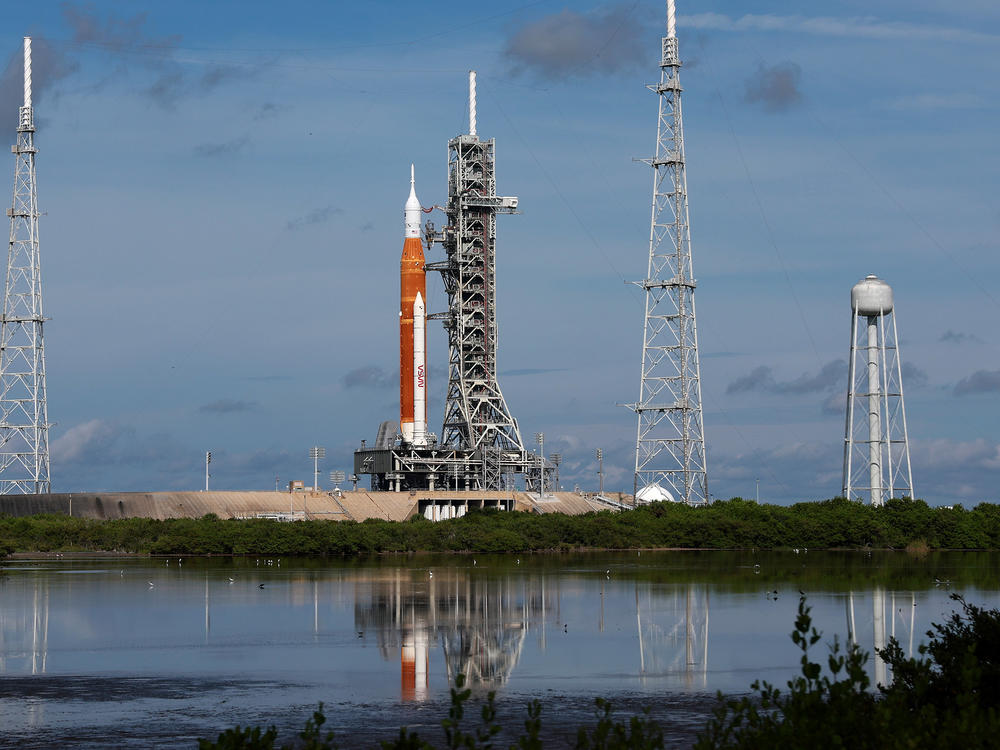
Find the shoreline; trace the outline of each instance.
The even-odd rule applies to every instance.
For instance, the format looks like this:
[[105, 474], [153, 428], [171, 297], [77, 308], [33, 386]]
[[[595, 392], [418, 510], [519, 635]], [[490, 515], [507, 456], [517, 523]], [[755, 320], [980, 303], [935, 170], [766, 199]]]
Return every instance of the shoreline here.
[[[795, 553], [792, 547], [754, 548], [686, 547], [582, 547], [580, 548], [519, 550], [507, 552], [489, 552], [466, 550], [443, 550], [382, 551], [338, 554], [282, 553], [286, 557], [344, 559], [365, 557], [374, 559], [381, 558], [426, 556], [434, 555], [459, 557], [473, 555], [544, 555], [548, 556], [587, 553], [603, 554], [633, 552], [709, 552], [732, 553]], [[264, 552], [220, 553], [157, 553], [86, 550], [82, 551], [19, 551], [9, 553], [5, 559], [10, 560], [98, 559], [107, 558], [167, 559], [182, 556], [189, 558], [205, 559], [218, 558], [243, 558], [276, 553]], [[832, 547], [828, 548], [810, 548], [813, 553], [863, 553], [876, 552], [883, 553], [896, 552], [919, 558], [934, 552], [952, 553], [971, 552], [987, 553], [1000, 551], [994, 548], [932, 548], [925, 552], [915, 553], [904, 548], [884, 547]]]

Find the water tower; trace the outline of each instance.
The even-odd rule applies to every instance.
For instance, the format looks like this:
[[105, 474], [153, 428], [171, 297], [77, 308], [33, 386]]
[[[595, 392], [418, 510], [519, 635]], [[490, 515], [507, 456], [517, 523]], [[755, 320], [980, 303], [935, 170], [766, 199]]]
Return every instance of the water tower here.
[[913, 497], [913, 488], [895, 317], [893, 313], [893, 291], [886, 282], [870, 274], [853, 286], [851, 293], [852, 320], [843, 471], [843, 496], [853, 500], [870, 500], [872, 505], [879, 506], [892, 497]]

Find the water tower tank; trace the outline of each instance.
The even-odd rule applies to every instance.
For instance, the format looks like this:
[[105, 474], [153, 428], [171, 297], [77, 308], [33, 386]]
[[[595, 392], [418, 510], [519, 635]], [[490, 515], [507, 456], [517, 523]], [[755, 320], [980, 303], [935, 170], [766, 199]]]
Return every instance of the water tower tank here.
[[870, 316], [891, 313], [893, 308], [893, 295], [892, 288], [885, 282], [874, 275], [868, 275], [862, 280], [855, 284], [851, 291], [851, 302], [852, 310], [856, 309], [860, 315]]

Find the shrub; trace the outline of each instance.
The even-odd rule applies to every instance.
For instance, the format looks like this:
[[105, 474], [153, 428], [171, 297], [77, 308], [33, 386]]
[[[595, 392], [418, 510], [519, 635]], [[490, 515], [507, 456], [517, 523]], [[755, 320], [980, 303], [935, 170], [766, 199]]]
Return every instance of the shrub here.
[[800, 601], [792, 639], [801, 651], [801, 675], [788, 682], [787, 694], [767, 682], [753, 682], [754, 696], [728, 701], [719, 696], [721, 704], [695, 746], [701, 750], [724, 748], [771, 748], [775, 750], [808, 747], [870, 749], [933, 747], [995, 747], [1000, 727], [1000, 610], [984, 610], [966, 603], [957, 593], [951, 597], [961, 604], [962, 611], [927, 633], [930, 640], [915, 658], [907, 658], [894, 637], [878, 653], [893, 671], [893, 683], [879, 688], [879, 694], [870, 691], [865, 665], [869, 655], [854, 644], [843, 651], [835, 638], [827, 662], [829, 675], [824, 675], [821, 664], [810, 659], [809, 649], [822, 638], [813, 625], [804, 596]]

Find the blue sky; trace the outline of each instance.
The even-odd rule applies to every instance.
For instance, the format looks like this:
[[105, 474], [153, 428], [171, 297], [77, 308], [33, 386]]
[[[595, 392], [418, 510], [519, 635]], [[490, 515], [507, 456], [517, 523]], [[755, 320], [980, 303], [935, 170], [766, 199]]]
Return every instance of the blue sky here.
[[[350, 468], [351, 451], [396, 415], [398, 261], [410, 161], [424, 206], [445, 201], [447, 139], [466, 129], [466, 74], [479, 71], [479, 133], [497, 139], [499, 193], [520, 196], [522, 213], [499, 220], [498, 261], [501, 385], [525, 435], [544, 430], [547, 448], [564, 454], [563, 485], [596, 486], [594, 448], [604, 448], [609, 488], [630, 489], [635, 416], [614, 404], [636, 399], [643, 301], [628, 281], [645, 275], [651, 174], [632, 158], [649, 156], [655, 144], [656, 97], [643, 86], [655, 80], [665, 11], [658, 2], [403, 3], [199, 3], [36, 3], [26, 28], [7, 28], [12, 63], [0, 83], [0, 106], [15, 137], [21, 34], [35, 35], [38, 170], [46, 329], [54, 491], [198, 488], [204, 452], [212, 449], [215, 488], [273, 488], [275, 477], [310, 479], [309, 446], [326, 445], [325, 471]], [[759, 477], [761, 499], [782, 502], [833, 497], [840, 487], [851, 285], [870, 272], [894, 286], [917, 494], [934, 503], [997, 501], [1000, 451], [996, 426], [1000, 388], [998, 231], [1000, 8], [987, 0], [842, 2], [830, 5], [681, 1], [678, 9], [691, 217], [711, 493], [716, 497], [752, 496]], [[443, 331], [431, 329], [429, 343], [432, 428], [440, 426], [446, 348]], [[430, 280], [429, 309], [445, 306], [439, 279]]]

